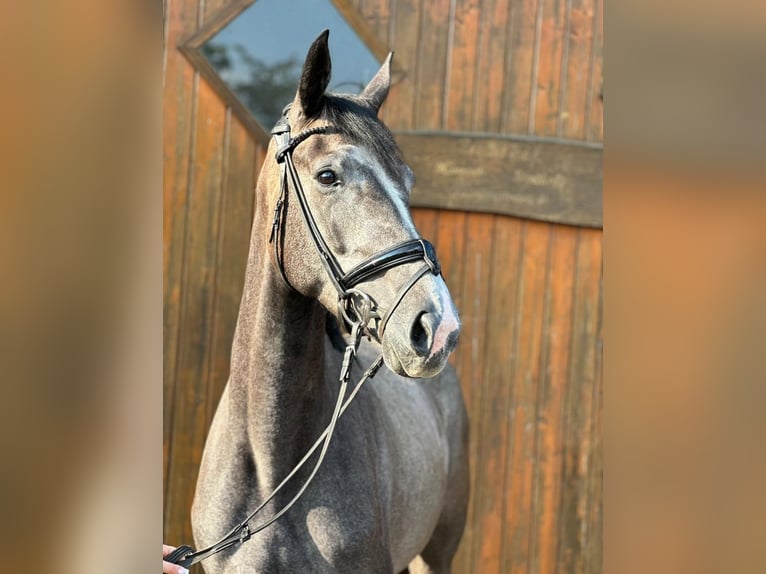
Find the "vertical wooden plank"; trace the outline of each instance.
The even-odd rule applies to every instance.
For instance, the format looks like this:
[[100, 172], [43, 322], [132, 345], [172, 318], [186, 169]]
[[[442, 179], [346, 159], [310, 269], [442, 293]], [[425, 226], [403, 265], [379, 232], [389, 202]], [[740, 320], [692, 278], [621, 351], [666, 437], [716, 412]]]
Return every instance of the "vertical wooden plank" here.
[[574, 298], [569, 384], [565, 398], [562, 485], [560, 512], [558, 563], [560, 571], [584, 573], [585, 552], [590, 534], [588, 527], [588, 476], [594, 454], [591, 431], [594, 419], [598, 415], [594, 401], [594, 387], [596, 383], [596, 366], [597, 348], [600, 337], [599, 324], [601, 297], [601, 239], [599, 230], [580, 229], [579, 233]]
[[568, 385], [574, 276], [577, 240], [577, 228], [565, 226], [554, 226], [549, 273], [549, 286], [546, 295], [546, 324], [544, 330], [547, 341], [547, 360], [540, 378], [538, 412], [536, 417], [538, 429], [536, 456], [538, 471], [536, 476], [533, 504], [535, 510], [530, 551], [530, 571], [551, 574], [557, 572], [556, 553], [558, 538], [558, 522], [563, 433], [562, 417], [563, 398]]
[[549, 249], [550, 225], [536, 222], [527, 222], [524, 236], [524, 250], [522, 262], [522, 284], [519, 294], [519, 325], [514, 342], [516, 349], [513, 380], [513, 401], [507, 422], [510, 426], [508, 448], [509, 449], [506, 484], [507, 491], [504, 540], [503, 571], [514, 573], [526, 572], [529, 558], [529, 528], [531, 513], [535, 421], [540, 363], [543, 304]]
[[446, 114], [445, 128], [449, 130], [462, 131], [470, 131], [472, 127], [473, 90], [477, 80], [476, 69], [477, 48], [479, 37], [480, 9], [478, 0], [456, 0], [450, 57], [449, 84], [447, 89]]
[[544, 408], [545, 397], [544, 390], [544, 382], [549, 356], [549, 340], [551, 301], [550, 302], [551, 288], [552, 253], [554, 231], [554, 226], [550, 225], [544, 289], [542, 294], [543, 300], [543, 311], [539, 319], [541, 326], [541, 335], [539, 359], [540, 367], [537, 383], [535, 408], [534, 412], [535, 430], [532, 441], [532, 474], [528, 548], [527, 572], [535, 571], [539, 566], [536, 553], [537, 545], [537, 530], [536, 526], [539, 520], [540, 478], [541, 429], [540, 416]]
[[589, 490], [588, 497], [588, 526], [589, 538], [585, 554], [585, 563], [584, 572], [603, 572], [603, 449], [602, 422], [603, 418], [602, 371], [602, 350], [601, 337], [603, 320], [600, 316], [598, 330], [596, 365], [596, 383], [594, 387], [594, 408], [591, 450], [592, 454], [588, 477]]
[[507, 31], [509, 24], [511, 0], [491, 0], [482, 4], [481, 42], [477, 67], [478, 80], [474, 88], [474, 114], [473, 125], [475, 131], [486, 132], [499, 132], [502, 127], [502, 96], [505, 80], [505, 62], [509, 55], [508, 36]]
[[486, 390], [483, 394], [480, 417], [472, 419], [472, 429], [479, 443], [474, 465], [475, 475], [473, 483], [473, 514], [469, 516], [473, 545], [469, 565], [460, 572], [501, 573], [501, 540], [504, 491], [502, 487], [506, 465], [505, 461], [508, 426], [506, 422], [511, 403], [512, 355], [511, 342], [517, 327], [519, 276], [518, 272], [522, 254], [522, 240], [523, 224], [519, 219], [497, 216], [493, 239], [494, 250], [490, 266], [495, 270], [487, 299], [484, 303], [487, 308], [487, 321], [483, 331], [481, 345], [486, 348], [485, 375], [482, 385]]
[[168, 22], [167, 27], [168, 45], [164, 80], [163, 147], [163, 273], [164, 281], [163, 304], [163, 398], [165, 406], [165, 415], [163, 419], [163, 442], [165, 493], [166, 498], [173, 482], [169, 474], [170, 448], [172, 440], [172, 425], [177, 389], [175, 373], [178, 353], [178, 340], [184, 259], [184, 238], [187, 232], [186, 220], [188, 177], [191, 147], [194, 131], [196, 96], [195, 73], [175, 47], [181, 37], [195, 28], [197, 19], [197, 0], [173, 0], [168, 7]]
[[582, 140], [586, 139], [586, 127], [585, 123], [586, 107], [586, 102], [589, 92], [590, 76], [589, 72], [593, 38], [593, 0], [570, 0], [571, 5], [567, 39], [567, 61], [562, 80], [562, 99], [560, 109], [558, 135], [563, 138]]
[[418, 54], [419, 67], [416, 86], [414, 128], [419, 129], [440, 129], [442, 120], [444, 101], [444, 87], [447, 70], [447, 56], [449, 33], [450, 0], [421, 0], [423, 4]]
[[511, 11], [512, 9], [510, 32], [510, 57], [507, 62], [506, 83], [503, 95], [503, 133], [527, 134], [529, 125], [530, 103], [530, 95], [532, 90], [534, 49], [538, 0], [512, 0]]
[[[484, 393], [485, 351], [483, 341], [488, 309], [486, 304], [492, 279], [492, 255], [494, 226], [496, 215], [473, 213], [467, 215], [465, 222], [465, 248], [463, 256], [463, 274], [459, 289], [461, 293], [460, 317], [462, 325], [460, 343], [455, 353], [458, 373], [463, 391], [470, 421], [477, 421], [481, 419], [482, 397]], [[478, 456], [479, 433], [474, 430], [471, 434], [469, 445], [469, 456], [472, 480], [475, 475]], [[472, 550], [473, 528], [464, 533], [463, 545], [469, 555], [460, 559], [469, 561]], [[469, 500], [468, 513], [469, 517], [474, 515], [475, 495]]]
[[[413, 220], [420, 235], [433, 243], [437, 234], [438, 224], [438, 210], [421, 208], [413, 208], [412, 211]], [[440, 256], [437, 250], [437, 257], [441, 257]]]
[[[462, 324], [460, 344], [457, 350], [461, 373], [465, 382], [464, 392], [467, 388], [466, 401], [469, 413], [479, 412], [484, 368], [480, 346], [486, 314], [484, 303], [487, 299], [488, 286], [491, 281], [489, 260], [491, 256], [491, 239], [495, 216], [489, 214], [471, 213], [466, 216], [464, 236], [465, 240], [465, 250], [463, 254], [463, 272], [459, 285], [461, 296], [460, 318]], [[472, 450], [477, 445], [472, 444]]]
[[566, 81], [568, 69], [569, 55], [571, 20], [571, 15], [573, 0], [560, 0], [564, 6], [564, 22], [561, 35], [562, 49], [561, 59], [559, 69], [559, 77], [557, 81], [558, 101], [555, 128], [555, 135], [560, 136], [562, 129], [562, 113], [565, 101]]
[[226, 153], [225, 178], [223, 184], [216, 272], [216, 285], [214, 307], [214, 319], [211, 344], [213, 358], [210, 369], [206, 421], [207, 430], [229, 374], [230, 353], [244, 281], [253, 211], [253, 165], [255, 158], [255, 144], [242, 124], [228, 111], [230, 123]]
[[586, 527], [581, 530], [583, 552], [580, 571], [584, 573], [591, 572], [593, 567], [601, 569], [602, 530], [601, 525], [603, 456], [601, 431], [602, 409], [601, 399], [602, 383], [601, 361], [602, 357], [602, 314], [603, 292], [602, 261], [603, 242], [601, 230], [586, 230], [587, 241], [591, 244], [590, 259], [589, 292], [593, 307], [594, 327], [589, 342], [589, 347], [592, 357], [587, 364], [592, 370], [592, 385], [586, 392], [590, 393], [590, 411], [587, 418], [588, 458], [582, 462], [582, 470], [584, 485], [584, 502], [583, 521]]
[[603, 102], [601, 98], [603, 75], [603, 0], [595, 0], [596, 4], [594, 14], [593, 33], [594, 37], [592, 49], [592, 56], [590, 86], [587, 103], [588, 107], [586, 111], [588, 131], [587, 139], [591, 141], [603, 141]]
[[207, 397], [207, 377], [211, 356], [209, 347], [217, 238], [219, 220], [218, 215], [222, 176], [225, 108], [213, 90], [204, 82], [200, 82], [196, 122], [198, 126], [188, 201], [188, 225], [191, 232], [187, 234], [185, 244], [187, 262], [184, 280], [187, 286], [181, 300], [181, 320], [179, 324], [179, 350], [176, 380], [185, 390], [175, 398], [175, 413], [172, 429], [172, 448], [169, 476], [173, 486], [167, 497], [167, 519], [171, 525], [184, 525], [183, 532], [177, 532], [177, 539], [188, 540], [191, 533], [189, 525], [189, 512], [206, 429], [206, 402], [199, 397]]
[[534, 108], [535, 114], [533, 121], [533, 133], [545, 136], [553, 136], [557, 135], [560, 91], [561, 67], [564, 50], [564, 34], [567, 17], [567, 0], [542, 0], [542, 19], [539, 42], [539, 53], [537, 59], [535, 102]]
[[530, 82], [531, 86], [529, 106], [527, 133], [531, 135], [534, 133], [534, 127], [536, 103], [537, 91], [537, 77], [540, 53], [540, 45], [542, 33], [542, 20], [544, 4], [544, 0], [538, 0], [535, 18], [535, 27], [531, 71], [531, 78]]
[[382, 117], [392, 130], [409, 130], [413, 128], [413, 120], [416, 94], [415, 89], [416, 72], [418, 65], [417, 61], [421, 7], [419, 0], [397, 0], [392, 6], [393, 46], [396, 53], [396, 57], [400, 64], [407, 72], [406, 76], [398, 83], [393, 86], [388, 99], [396, 105], [385, 106]]

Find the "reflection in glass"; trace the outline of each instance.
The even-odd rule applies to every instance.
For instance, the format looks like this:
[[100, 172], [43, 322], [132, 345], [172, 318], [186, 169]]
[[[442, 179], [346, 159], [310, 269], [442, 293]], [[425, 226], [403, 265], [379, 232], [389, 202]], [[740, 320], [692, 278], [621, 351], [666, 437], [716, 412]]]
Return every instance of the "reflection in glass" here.
[[377, 71], [380, 63], [329, 0], [258, 0], [202, 46], [202, 52], [224, 81], [267, 131], [278, 120], [283, 108], [295, 95], [302, 64], [311, 42], [326, 28], [330, 29], [329, 40], [333, 66], [329, 91], [358, 93]]

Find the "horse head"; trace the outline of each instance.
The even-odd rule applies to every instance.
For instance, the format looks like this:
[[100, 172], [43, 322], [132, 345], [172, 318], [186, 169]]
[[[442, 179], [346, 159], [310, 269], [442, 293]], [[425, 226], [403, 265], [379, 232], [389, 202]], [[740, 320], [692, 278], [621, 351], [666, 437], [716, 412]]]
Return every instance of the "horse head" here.
[[[289, 132], [283, 141], [292, 136], [291, 166], [285, 167], [284, 148], [280, 154], [279, 138], [272, 141], [259, 184], [259, 195], [275, 207], [271, 241], [275, 242], [274, 261], [288, 284], [303, 295], [317, 300], [343, 324], [350, 314], [360, 314], [359, 306], [368, 305], [363, 320], [366, 333], [380, 341], [386, 365], [399, 375], [410, 377], [432, 377], [442, 370], [457, 342], [460, 324], [456, 308], [439, 270], [431, 245], [420, 239], [409, 210], [409, 197], [415, 178], [403, 159], [391, 132], [377, 116], [389, 90], [391, 55], [359, 95], [325, 93], [332, 73], [327, 30], [311, 45], [303, 68], [297, 93], [281, 124]], [[396, 256], [395, 245], [411, 254], [395, 265], [375, 267], [376, 255]], [[372, 267], [372, 273], [358, 273], [352, 288], [343, 274], [366, 265]], [[301, 197], [296, 196], [295, 186], [300, 186]]]

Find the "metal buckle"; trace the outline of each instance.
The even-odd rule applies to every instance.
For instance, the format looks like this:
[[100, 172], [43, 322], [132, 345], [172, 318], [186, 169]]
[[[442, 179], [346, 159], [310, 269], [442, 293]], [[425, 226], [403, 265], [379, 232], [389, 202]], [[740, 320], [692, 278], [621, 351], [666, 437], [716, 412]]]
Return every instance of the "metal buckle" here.
[[339, 299], [339, 311], [350, 327], [359, 324], [364, 334], [370, 337], [376, 337], [377, 327], [380, 316], [377, 311], [377, 306], [373, 299], [366, 293], [357, 289], [351, 288], [346, 291], [343, 297]]

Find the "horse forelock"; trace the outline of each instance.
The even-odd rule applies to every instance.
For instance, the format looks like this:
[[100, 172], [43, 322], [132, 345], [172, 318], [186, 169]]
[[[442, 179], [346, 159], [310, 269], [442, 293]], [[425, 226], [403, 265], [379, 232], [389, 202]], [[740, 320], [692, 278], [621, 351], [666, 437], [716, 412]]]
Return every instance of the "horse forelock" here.
[[320, 121], [332, 126], [334, 131], [347, 138], [352, 143], [370, 151], [393, 177], [402, 176], [402, 169], [407, 169], [400, 150], [391, 132], [364, 100], [353, 95], [325, 94], [321, 110], [314, 117], [308, 118], [310, 122]]

